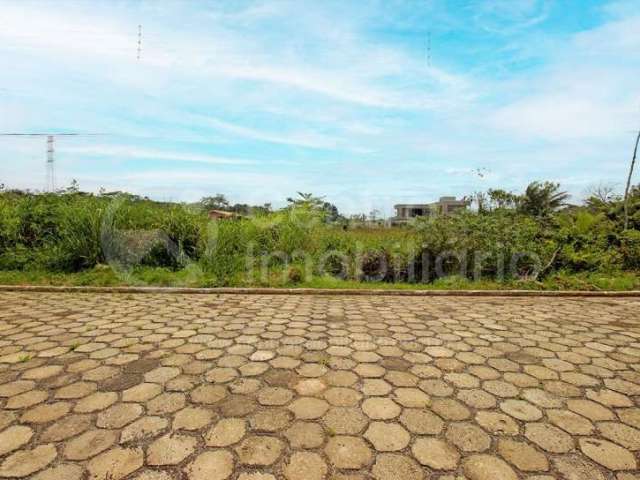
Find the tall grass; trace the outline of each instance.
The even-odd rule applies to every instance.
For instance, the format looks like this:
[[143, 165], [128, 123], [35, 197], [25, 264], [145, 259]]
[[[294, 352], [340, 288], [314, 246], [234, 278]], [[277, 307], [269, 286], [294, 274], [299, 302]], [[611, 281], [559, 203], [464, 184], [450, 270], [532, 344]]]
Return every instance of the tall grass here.
[[[165, 272], [177, 272], [169, 276], [187, 284], [226, 285], [274, 285], [346, 282], [426, 283], [437, 281], [443, 275], [452, 275], [456, 282], [503, 279], [507, 281], [538, 280], [532, 273], [536, 267], [544, 266], [544, 275], [604, 272], [640, 269], [640, 232], [633, 230], [622, 232], [610, 217], [581, 210], [557, 215], [552, 222], [541, 222], [515, 211], [499, 210], [484, 214], [465, 212], [455, 216], [425, 219], [407, 227], [352, 227], [328, 222], [322, 212], [302, 207], [261, 214], [250, 219], [209, 221], [206, 212], [188, 205], [156, 202], [131, 196], [117, 198], [79, 193], [33, 195], [19, 192], [2, 192], [0, 196], [0, 270], [34, 272], [86, 272], [107, 262], [146, 273], [141, 280], [159, 284], [168, 281]], [[516, 264], [510, 276], [500, 276], [514, 257]]]

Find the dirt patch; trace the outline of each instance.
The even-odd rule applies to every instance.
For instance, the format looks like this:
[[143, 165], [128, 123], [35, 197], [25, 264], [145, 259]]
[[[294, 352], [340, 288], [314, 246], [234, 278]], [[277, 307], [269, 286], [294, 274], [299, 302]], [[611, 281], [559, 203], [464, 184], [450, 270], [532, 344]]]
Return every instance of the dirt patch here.
[[267, 383], [271, 386], [286, 387], [292, 388], [299, 380], [298, 374], [293, 371], [289, 370], [281, 369], [271, 369], [265, 373], [263, 377], [266, 383]]
[[160, 363], [158, 359], [141, 359], [128, 363], [123, 369], [125, 374], [143, 374], [148, 372], [156, 368]]
[[412, 365], [410, 362], [401, 358], [393, 357], [389, 357], [383, 359], [380, 363], [382, 367], [392, 370], [401, 371], [406, 371], [410, 369]]
[[509, 353], [505, 356], [511, 360], [518, 363], [529, 364], [534, 364], [539, 362], [538, 358], [532, 355], [521, 352], [512, 352], [514, 353]]
[[257, 402], [252, 398], [241, 395], [233, 395], [226, 398], [220, 405], [220, 411], [224, 417], [239, 417], [247, 415], [251, 413], [257, 409]]
[[127, 373], [110, 378], [104, 381], [99, 384], [99, 389], [107, 391], [122, 391], [126, 390], [143, 382], [143, 375], [136, 373]]

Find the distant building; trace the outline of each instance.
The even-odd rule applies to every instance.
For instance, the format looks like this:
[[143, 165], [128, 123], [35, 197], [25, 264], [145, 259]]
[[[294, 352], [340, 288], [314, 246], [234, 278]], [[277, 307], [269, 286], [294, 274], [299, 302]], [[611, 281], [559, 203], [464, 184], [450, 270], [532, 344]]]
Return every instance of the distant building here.
[[221, 210], [209, 210], [208, 215], [209, 219], [213, 220], [228, 219], [236, 219], [241, 217], [242, 216], [234, 212], [230, 212]]
[[400, 223], [408, 222], [417, 217], [443, 215], [449, 215], [457, 211], [463, 210], [467, 208], [468, 204], [467, 200], [462, 199], [458, 200], [452, 196], [445, 196], [440, 198], [438, 202], [426, 204], [401, 204], [393, 205], [396, 211], [396, 215], [392, 220], [393, 222]]

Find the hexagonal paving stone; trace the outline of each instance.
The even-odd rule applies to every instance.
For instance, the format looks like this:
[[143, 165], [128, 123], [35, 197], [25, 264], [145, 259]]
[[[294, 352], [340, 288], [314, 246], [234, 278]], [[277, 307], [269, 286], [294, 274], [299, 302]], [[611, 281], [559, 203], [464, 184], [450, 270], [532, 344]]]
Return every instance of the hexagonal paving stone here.
[[325, 480], [328, 468], [321, 456], [316, 453], [310, 452], [296, 452], [291, 457], [283, 469], [284, 475], [287, 480]]
[[323, 423], [327, 426], [328, 430], [334, 434], [349, 434], [354, 435], [362, 432], [367, 425], [368, 419], [359, 408], [349, 407], [331, 407], [323, 417]]
[[26, 423], [34, 423], [36, 424], [47, 423], [61, 418], [71, 410], [71, 404], [67, 402], [56, 402], [52, 403], [46, 404], [36, 406], [25, 411], [19, 421]]
[[198, 430], [210, 424], [213, 417], [213, 412], [207, 409], [198, 407], [186, 407], [175, 414], [173, 422], [173, 430]]
[[525, 437], [537, 445], [544, 450], [553, 453], [564, 453], [574, 449], [574, 443], [572, 439], [568, 434], [554, 426], [544, 423], [528, 423], [525, 427]]
[[612, 411], [597, 403], [590, 400], [580, 399], [572, 399], [567, 401], [567, 408], [573, 412], [594, 421], [612, 420], [615, 419], [615, 415]]
[[481, 411], [476, 414], [475, 421], [488, 432], [493, 434], [508, 435], [517, 435], [519, 432], [519, 427], [514, 419], [504, 414], [487, 411]]
[[369, 418], [377, 420], [387, 420], [395, 418], [401, 414], [401, 407], [392, 400], [388, 398], [367, 398], [362, 405], [362, 410]]
[[359, 469], [364, 467], [371, 463], [373, 456], [371, 451], [364, 441], [360, 437], [342, 436], [336, 436], [330, 438], [325, 448], [325, 452], [332, 465], [340, 469]]
[[30, 441], [34, 433], [32, 429], [26, 426], [12, 426], [1, 432], [0, 433], [0, 456], [4, 455], [21, 447]]
[[57, 456], [56, 447], [52, 444], [40, 445], [32, 449], [20, 450], [7, 457], [0, 465], [0, 477], [26, 477], [44, 468], [53, 462]]
[[189, 480], [224, 480], [230, 477], [233, 473], [234, 461], [232, 454], [224, 450], [218, 450], [216, 451], [206, 451], [197, 456], [193, 461], [186, 466], [184, 470]]
[[404, 407], [413, 408], [425, 408], [432, 402], [429, 396], [417, 388], [398, 388], [394, 390], [392, 397], [393, 400]]
[[320, 417], [325, 414], [329, 407], [329, 404], [325, 401], [320, 399], [307, 397], [299, 398], [293, 401], [288, 407], [297, 418], [303, 420], [315, 419]]
[[159, 438], [152, 443], [147, 448], [147, 463], [154, 466], [175, 465], [181, 462], [194, 452], [198, 441], [194, 437], [178, 434], [171, 434]]
[[205, 441], [208, 446], [217, 447], [225, 447], [239, 442], [244, 436], [246, 432], [246, 423], [244, 419], [234, 418], [223, 418], [206, 434]]
[[456, 470], [460, 459], [460, 455], [456, 449], [442, 440], [433, 438], [418, 438], [412, 446], [412, 452], [414, 456], [421, 464], [436, 470]]
[[324, 397], [331, 405], [345, 407], [358, 405], [362, 397], [361, 393], [350, 388], [338, 387], [328, 389], [324, 394]]
[[324, 441], [324, 433], [322, 427], [316, 423], [304, 422], [295, 422], [284, 434], [292, 448], [301, 449], [311, 449], [316, 448], [322, 445]]
[[461, 403], [453, 399], [434, 399], [430, 407], [438, 415], [446, 420], [458, 421], [467, 419], [471, 414], [468, 408]]
[[290, 424], [293, 418], [293, 414], [288, 410], [281, 408], [270, 408], [254, 412], [249, 419], [249, 423], [253, 431], [274, 432], [284, 429]]
[[258, 394], [258, 402], [262, 405], [284, 405], [288, 403], [294, 396], [293, 392], [285, 388], [279, 387], [268, 387], [261, 390]]
[[141, 448], [126, 448], [116, 447], [97, 456], [90, 461], [87, 468], [92, 479], [101, 480], [120, 480], [139, 469], [143, 466], [144, 455]]
[[365, 379], [362, 384], [361, 390], [365, 396], [380, 396], [387, 395], [391, 391], [393, 387], [389, 383], [384, 380], [380, 379]]
[[621, 470], [632, 470], [637, 468], [637, 462], [632, 452], [611, 442], [595, 438], [579, 438], [579, 446], [584, 455], [608, 469], [616, 471]]
[[546, 411], [550, 422], [569, 433], [575, 435], [588, 435], [594, 432], [594, 426], [589, 420], [577, 414], [567, 410], [555, 409], [551, 409]]
[[455, 423], [450, 423], [447, 428], [446, 437], [449, 443], [457, 447], [464, 452], [481, 452], [487, 450], [491, 444], [491, 438], [480, 428], [472, 423], [457, 422]]
[[374, 447], [378, 451], [385, 452], [402, 450], [409, 444], [410, 436], [408, 432], [400, 425], [396, 423], [372, 422], [364, 434], [364, 436]]
[[266, 466], [271, 465], [276, 462], [282, 453], [284, 446], [283, 442], [276, 437], [262, 436], [252, 436], [247, 438], [239, 445], [235, 449], [239, 459], [240, 463], [250, 466]]
[[479, 454], [466, 458], [463, 464], [464, 472], [470, 480], [517, 480], [518, 477], [516, 473], [507, 463], [495, 456], [484, 454]]
[[546, 456], [527, 443], [508, 439], [500, 439], [498, 443], [498, 451], [503, 458], [519, 469], [526, 472], [535, 471], [548, 471], [549, 465]]
[[82, 415], [67, 415], [58, 420], [47, 428], [40, 436], [40, 441], [45, 442], [59, 442], [68, 438], [73, 437], [89, 429], [92, 424], [92, 416], [87, 414]]
[[80, 413], [89, 413], [103, 410], [114, 404], [118, 400], [118, 395], [114, 392], [95, 392], [79, 401], [74, 408], [74, 411]]
[[[571, 454], [554, 458], [553, 458], [552, 462], [558, 472], [566, 478], [570, 480], [605, 480], [605, 476], [602, 474], [598, 465], [590, 461], [580, 454]], [[618, 480], [623, 480], [618, 476]]]
[[156, 436], [166, 429], [170, 423], [164, 418], [156, 416], [146, 416], [135, 421], [124, 428], [121, 433], [120, 443], [137, 443]]
[[65, 457], [70, 460], [85, 460], [94, 456], [102, 452], [112, 446], [117, 441], [117, 436], [114, 431], [106, 430], [90, 430], [66, 442], [62, 452]]
[[398, 454], [381, 454], [376, 457], [376, 461], [372, 468], [372, 475], [377, 480], [395, 480], [401, 478], [404, 480], [421, 480], [425, 477], [422, 468], [412, 459], [406, 456]]
[[596, 425], [598, 430], [603, 437], [616, 443], [632, 451], [640, 450], [640, 430], [617, 422], [600, 422]]
[[58, 465], [47, 468], [34, 476], [32, 476], [32, 480], [58, 480], [62, 479], [67, 480], [82, 480], [84, 470], [81, 466], [74, 464], [58, 464]]

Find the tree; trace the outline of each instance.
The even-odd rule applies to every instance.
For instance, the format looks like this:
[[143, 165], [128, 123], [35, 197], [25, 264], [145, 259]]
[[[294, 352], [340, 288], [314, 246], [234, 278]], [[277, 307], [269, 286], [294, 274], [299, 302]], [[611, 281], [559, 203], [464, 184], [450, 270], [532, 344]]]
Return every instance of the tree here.
[[58, 193], [69, 194], [75, 194], [79, 192], [80, 190], [79, 183], [76, 179], [72, 179], [72, 180], [69, 186], [64, 188], [60, 190], [58, 190]]
[[304, 208], [323, 212], [325, 221], [329, 222], [333, 222], [342, 218], [336, 206], [331, 203], [324, 200], [324, 197], [319, 197], [315, 196], [311, 193], [297, 192], [299, 198], [294, 198], [288, 197], [287, 201], [289, 204], [287, 208]]
[[588, 188], [587, 187], [585, 203], [588, 209], [595, 212], [602, 211], [606, 211], [612, 208], [615, 202], [620, 201], [620, 197], [615, 194], [615, 184], [609, 183], [601, 182]]
[[589, 186], [586, 191], [587, 203], [592, 198], [600, 203], [608, 203], [615, 199], [615, 185], [611, 183], [601, 182], [597, 184]]
[[536, 182], [529, 183], [524, 193], [519, 199], [518, 204], [518, 208], [522, 213], [536, 217], [547, 217], [565, 205], [569, 197], [568, 193], [559, 190], [560, 186], [558, 183], [548, 182]]
[[229, 208], [229, 202], [223, 194], [218, 194], [213, 196], [203, 197], [199, 202], [202, 207], [207, 210], [223, 210]]
[[288, 197], [287, 201], [291, 207], [304, 207], [314, 209], [320, 209], [324, 201], [324, 197], [319, 197], [315, 196], [311, 193], [297, 192], [299, 198]]
[[511, 192], [501, 189], [489, 189], [487, 193], [492, 209], [498, 208], [509, 209], [516, 208], [518, 204], [519, 199], [517, 195]]

